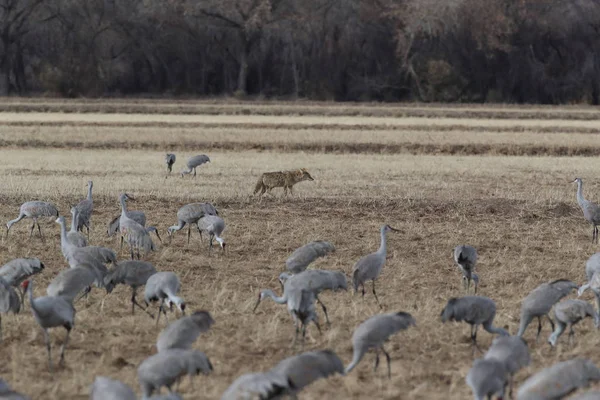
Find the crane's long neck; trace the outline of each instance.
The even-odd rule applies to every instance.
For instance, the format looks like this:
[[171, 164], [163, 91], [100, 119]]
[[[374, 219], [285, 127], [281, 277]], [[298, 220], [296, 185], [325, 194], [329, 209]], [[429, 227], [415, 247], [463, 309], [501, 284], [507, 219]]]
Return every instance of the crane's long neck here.
[[33, 312], [37, 315], [38, 314], [38, 310], [35, 303], [33, 295], [33, 282], [31, 279], [28, 284], [27, 293], [28, 291], [28, 299], [32, 308]]
[[121, 197], [120, 202], [122, 210], [121, 216], [124, 217], [122, 216], [128, 217], [126, 202], [126, 201], [124, 197]]
[[181, 230], [185, 226], [186, 222], [180, 219], [178, 225], [174, 225], [169, 227], [168, 230], [169, 234], [170, 233], [174, 231], [178, 231]]
[[268, 289], [267, 289], [263, 291], [264, 295], [271, 297], [272, 300], [279, 304], [286, 304], [287, 302], [287, 297], [285, 293], [280, 297], [277, 296], [272, 290]]
[[88, 188], [87, 200], [92, 201], [92, 189], [93, 185], [89, 183]]
[[578, 181], [577, 184], [578, 185], [577, 190], [577, 200], [580, 206], [582, 206], [585, 201], [586, 201], [584, 197], [583, 198], [582, 185], [582, 181]]
[[381, 243], [377, 253], [382, 254], [386, 254], [387, 249], [386, 238], [386, 233], [385, 228], [382, 228], [381, 231]]
[[71, 230], [71, 232], [76, 232], [77, 230], [77, 225], [78, 213], [75, 209], [72, 213]]
[[67, 237], [67, 233], [66, 226], [64, 220], [62, 220], [60, 221], [61, 235], [61, 242], [65, 243], [68, 242]]
[[361, 360], [365, 354], [365, 350], [363, 346], [359, 347], [358, 348], [359, 344], [356, 344], [354, 348], [353, 357], [351, 363], [347, 366], [345, 370], [345, 374], [347, 374], [352, 371]]

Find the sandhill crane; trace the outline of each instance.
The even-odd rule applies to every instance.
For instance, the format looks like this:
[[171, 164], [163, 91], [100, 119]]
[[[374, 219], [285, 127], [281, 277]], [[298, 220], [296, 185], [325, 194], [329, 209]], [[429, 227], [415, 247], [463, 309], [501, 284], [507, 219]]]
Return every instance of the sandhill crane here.
[[85, 247], [88, 245], [86, 237], [78, 231], [79, 212], [76, 207], [72, 207], [71, 212], [72, 216], [71, 229], [67, 234], [67, 238], [70, 243], [77, 247]]
[[136, 250], [138, 260], [140, 257], [140, 249], [145, 255], [151, 251], [154, 250], [154, 246], [149, 234], [143, 226], [129, 217], [127, 211], [126, 200], [135, 200], [126, 193], [122, 193], [119, 198], [122, 210], [119, 222], [119, 228], [122, 236], [126, 238], [130, 248], [131, 259], [134, 260], [134, 249]]
[[11, 390], [10, 386], [3, 380], [0, 377], [0, 399], [5, 400], [31, 400], [30, 398], [15, 391]]
[[213, 241], [216, 240], [220, 245], [223, 250], [225, 250], [226, 242], [220, 237], [225, 228], [225, 223], [223, 219], [219, 216], [213, 215], [206, 215], [200, 219], [197, 224], [200, 232], [206, 232], [209, 236], [209, 249], [213, 249]]
[[132, 315], [134, 314], [134, 310], [136, 305], [148, 313], [153, 317], [147, 310], [138, 303], [136, 299], [137, 289], [140, 287], [145, 285], [150, 277], [156, 273], [156, 269], [151, 263], [137, 260], [132, 260], [128, 261], [122, 261], [116, 264], [114, 268], [108, 272], [104, 278], [104, 286], [108, 293], [112, 292], [115, 286], [119, 284], [122, 284], [130, 286], [132, 290], [132, 295], [131, 299], [132, 305]]
[[356, 262], [353, 269], [353, 283], [355, 294], [358, 290], [358, 286], [362, 286], [362, 293], [363, 299], [365, 294], [365, 283], [371, 280], [373, 285], [372, 290], [378, 305], [382, 308], [377, 296], [375, 288], [375, 281], [379, 276], [386, 260], [387, 251], [386, 242], [386, 236], [388, 232], [398, 230], [388, 225], [383, 225], [380, 230], [381, 240], [380, 248], [375, 252], [363, 257]]
[[315, 311], [314, 304], [316, 299], [314, 292], [302, 289], [301, 287], [286, 285], [283, 295], [279, 297], [270, 289], [260, 290], [257, 302], [253, 310], [254, 312], [262, 300], [269, 296], [272, 300], [279, 304], [286, 304], [289, 312], [294, 320], [295, 330], [295, 335], [292, 346], [296, 343], [298, 334], [302, 331], [302, 345], [304, 345], [307, 325], [313, 321], [320, 333], [322, 331], [318, 322], [318, 317]]
[[521, 305], [520, 324], [517, 336], [523, 336], [526, 329], [533, 319], [537, 317], [538, 321], [538, 329], [536, 338], [536, 342], [538, 341], [542, 327], [542, 323], [541, 318], [545, 315], [550, 322], [553, 331], [555, 327], [554, 323], [548, 314], [553, 306], [561, 299], [569, 294], [573, 289], [577, 289], [577, 285], [571, 281], [563, 279], [559, 279], [551, 282], [542, 284], [536, 288], [528, 295], [524, 298]]
[[577, 178], [572, 182], [577, 184], [577, 201], [583, 213], [584, 217], [593, 227], [593, 234], [592, 243], [598, 243], [598, 225], [600, 225], [600, 207], [596, 204], [592, 202], [587, 200], [583, 197], [582, 186], [582, 182], [581, 178]]
[[28, 295], [34, 317], [38, 324], [43, 329], [48, 355], [49, 368], [52, 373], [51, 347], [48, 329], [62, 326], [68, 331], [62, 345], [59, 365], [64, 364], [64, 354], [69, 338], [71, 330], [74, 326], [75, 310], [73, 306], [69, 301], [62, 297], [48, 296], [33, 298], [33, 280], [24, 281], [25, 290], [28, 291]]
[[592, 391], [585, 392], [570, 398], [570, 400], [596, 400], [600, 399], [600, 391], [596, 390], [592, 390]]
[[345, 275], [339, 271], [317, 270], [307, 270], [295, 275], [291, 275], [284, 272], [279, 275], [279, 280], [285, 288], [285, 284], [301, 288], [301, 289], [313, 291], [316, 300], [321, 306], [326, 317], [327, 324], [330, 325], [330, 321], [328, 317], [327, 308], [318, 296], [322, 291], [327, 290], [337, 291], [338, 290], [347, 290], [347, 280]]
[[71, 268], [60, 271], [50, 283], [46, 291], [48, 296], [58, 297], [59, 296], [64, 298], [71, 303], [75, 302], [78, 295], [83, 295], [88, 293], [90, 288], [95, 282], [99, 287], [98, 282], [102, 280], [102, 275], [95, 268], [87, 266], [78, 266], [80, 267]]
[[447, 303], [441, 314], [442, 323], [449, 321], [455, 321], [459, 322], [464, 321], [471, 325], [471, 339], [475, 348], [479, 349], [476, 338], [479, 325], [482, 325], [485, 330], [493, 334], [497, 334], [505, 336], [509, 336], [509, 334], [505, 329], [496, 327], [493, 324], [496, 313], [496, 305], [494, 301], [489, 298], [481, 296], [466, 296], [459, 298], [451, 298]]
[[143, 361], [138, 368], [138, 380], [142, 390], [144, 400], [151, 395], [155, 391], [159, 392], [161, 387], [165, 386], [171, 391], [172, 385], [185, 375], [193, 376], [202, 373], [208, 375], [213, 369], [211, 362], [205, 354], [197, 350], [168, 349], [164, 351], [154, 354]]
[[287, 270], [294, 274], [297, 274], [305, 270], [315, 260], [320, 257], [324, 257], [330, 253], [335, 252], [335, 248], [333, 244], [329, 242], [319, 240], [311, 242], [295, 250], [286, 261], [286, 266]]
[[503, 399], [507, 382], [507, 372], [503, 363], [495, 359], [476, 359], [473, 364], [467, 375], [466, 380], [467, 385], [472, 389], [475, 400], [492, 399], [492, 396], [498, 396], [499, 399]]
[[91, 217], [93, 210], [93, 203], [92, 194], [93, 182], [89, 180], [87, 185], [88, 189], [87, 198], [81, 201], [75, 206], [78, 212], [77, 229], [82, 231], [84, 226], [85, 226], [87, 230], [87, 235], [89, 239], [89, 234]]
[[[144, 227], [148, 233], [154, 232], [161, 243], [163, 242], [159, 235], [157, 228], [153, 226], [145, 227], [146, 221], [146, 217], [144, 211], [131, 210], [127, 211], [129, 217], [133, 220], [137, 222]], [[120, 219], [120, 213], [110, 221], [107, 227], [107, 234], [109, 238], [114, 235], [118, 232], [120, 232], [120, 227], [119, 223]], [[121, 235], [121, 250], [122, 248], [124, 239]]]
[[600, 327], [600, 318], [590, 303], [580, 300], [568, 299], [558, 303], [554, 307], [554, 313], [556, 326], [556, 330], [551, 334], [548, 340], [552, 346], [556, 346], [556, 343], [566, 328], [569, 327], [569, 342], [571, 345], [575, 333], [572, 327], [586, 317], [593, 317], [596, 329]]
[[197, 155], [189, 158], [186, 164], [187, 168], [188, 169], [183, 169], [181, 172], [182, 179], [184, 175], [189, 174], [193, 171], [193, 175], [195, 179], [196, 175], [196, 168], [201, 165], [210, 161], [209, 157], [206, 155]]
[[595, 272], [600, 271], [600, 252], [598, 252], [590, 256], [586, 262], [586, 266], [585, 270], [586, 274], [587, 281], [591, 280], [592, 276]]
[[393, 335], [412, 326], [416, 326], [416, 322], [410, 313], [402, 312], [397, 312], [395, 313], [381, 314], [373, 316], [362, 323], [356, 328], [352, 336], [353, 350], [353, 358], [351, 362], [345, 370], [346, 375], [360, 362], [366, 352], [370, 349], [375, 349], [376, 353], [374, 368], [376, 370], [379, 363], [379, 350], [381, 350], [386, 357], [388, 369], [388, 378], [391, 379], [391, 359], [389, 354], [383, 347], [384, 343]]
[[513, 377], [520, 369], [529, 365], [531, 361], [528, 347], [524, 339], [518, 336], [501, 336], [494, 339], [491, 346], [485, 354], [483, 359], [493, 359], [503, 363], [506, 371], [509, 375], [509, 383], [510, 387], [509, 392], [509, 397], [512, 398], [513, 388]]
[[34, 228], [36, 224], [41, 237], [43, 237], [39, 223], [37, 218], [50, 217], [58, 217], [59, 213], [56, 207], [52, 203], [41, 201], [29, 201], [21, 205], [19, 215], [16, 219], [8, 221], [6, 225], [7, 229], [6, 234], [7, 238], [10, 229], [12, 225], [20, 221], [24, 218], [31, 218], [33, 221], [29, 237], [32, 237]]
[[[0, 268], [0, 277], [4, 278], [8, 284], [19, 289], [20, 292], [20, 284], [27, 279], [32, 276], [40, 273], [44, 270], [45, 266], [38, 258], [18, 258], [10, 261], [1, 267]], [[24, 304], [24, 292], [21, 292], [21, 303]]]
[[147, 305], [151, 302], [161, 301], [160, 302], [158, 315], [156, 321], [157, 326], [160, 318], [160, 313], [163, 312], [168, 323], [168, 319], [165, 307], [165, 303], [171, 309], [174, 303], [178, 309], [185, 315], [185, 309], [186, 305], [183, 299], [175, 295], [180, 291], [181, 286], [179, 279], [175, 273], [171, 272], [157, 272], [149, 277], [146, 283], [144, 296], [146, 305]]
[[479, 280], [478, 275], [474, 273], [474, 272], [478, 257], [477, 250], [473, 247], [469, 245], [459, 245], [454, 248], [454, 260], [462, 272], [463, 286], [466, 292], [469, 292], [471, 281], [474, 281], [474, 292], [476, 295]]
[[582, 296], [587, 289], [591, 289], [595, 297], [598, 310], [600, 310], [600, 272], [595, 272], [587, 283], [578, 288], [578, 297]]
[[291, 381], [285, 376], [279, 373], [270, 371], [265, 373], [250, 373], [242, 375], [235, 380], [222, 395], [221, 400], [247, 400], [259, 398], [262, 399], [275, 399], [287, 391], [292, 385]]
[[517, 393], [517, 400], [532, 400], [561, 399], [575, 390], [588, 386], [590, 382], [600, 381], [600, 370], [589, 360], [579, 358], [557, 363], [550, 367], [544, 369], [529, 377], [520, 387]]
[[172, 171], [172, 167], [176, 161], [176, 155], [171, 153], [167, 153], [165, 156], [165, 163], [167, 167], [167, 172], [169, 173], [165, 176], [167, 177]]
[[136, 400], [137, 398], [135, 393], [132, 388], [120, 381], [101, 376], [97, 376], [94, 381], [90, 389], [90, 400]]
[[189, 349], [201, 333], [208, 331], [215, 321], [208, 311], [197, 311], [189, 316], [181, 318], [169, 324], [159, 335], [157, 342], [157, 348], [159, 352], [169, 349], [175, 348], [184, 349]]
[[188, 245], [190, 241], [191, 231], [191, 225], [195, 224], [199, 234], [202, 235], [198, 224], [199, 220], [206, 215], [213, 215], [218, 216], [218, 212], [212, 204], [208, 203], [191, 203], [181, 207], [177, 213], [178, 225], [169, 226], [167, 232], [171, 239], [174, 232], [183, 229], [186, 224], [188, 224]]
[[7, 281], [0, 277], [0, 340], [2, 340], [1, 314], [11, 312], [16, 315], [21, 309], [21, 302], [18, 295], [14, 289]]

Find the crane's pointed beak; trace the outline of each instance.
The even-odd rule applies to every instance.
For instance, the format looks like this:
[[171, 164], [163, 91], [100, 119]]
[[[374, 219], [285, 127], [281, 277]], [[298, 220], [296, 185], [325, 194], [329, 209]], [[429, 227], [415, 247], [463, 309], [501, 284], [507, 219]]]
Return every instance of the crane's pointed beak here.
[[255, 312], [260, 303], [261, 299], [261, 297], [260, 293], [259, 293], [257, 301], [253, 309], [253, 312]]
[[400, 232], [400, 230], [392, 227], [388, 225], [391, 231], [398, 232]]

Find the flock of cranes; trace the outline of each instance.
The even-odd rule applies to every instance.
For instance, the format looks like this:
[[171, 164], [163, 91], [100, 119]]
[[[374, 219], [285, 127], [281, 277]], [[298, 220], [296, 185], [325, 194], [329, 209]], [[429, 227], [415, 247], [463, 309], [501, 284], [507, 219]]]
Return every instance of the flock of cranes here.
[[[108, 296], [119, 284], [131, 287], [131, 313], [139, 308], [158, 323], [163, 313], [166, 323], [156, 342], [157, 353], [149, 356], [137, 368], [142, 399], [181, 399], [176, 389], [184, 377], [212, 373], [213, 365], [206, 353], [191, 348], [201, 334], [210, 330], [215, 321], [209, 311], [199, 310], [186, 315], [186, 302], [180, 295], [182, 281], [173, 271], [159, 271], [143, 258], [156, 249], [150, 234], [154, 233], [161, 242], [158, 228], [146, 225], [146, 215], [141, 211], [128, 210], [128, 203], [136, 200], [126, 192], [118, 196], [121, 214], [110, 221], [106, 230], [109, 237], [119, 233], [121, 247], [128, 246], [130, 260], [118, 260], [117, 252], [109, 248], [89, 245], [89, 236], [94, 205], [91, 180], [86, 198], [70, 209], [72, 220], [68, 232], [66, 220], [50, 202], [32, 201], [22, 204], [18, 218], [7, 222], [6, 237], [12, 225], [25, 218], [32, 219], [30, 239], [37, 224], [39, 235], [44, 238], [37, 219], [51, 216], [60, 227], [61, 252], [69, 267], [60, 271], [48, 285], [45, 296], [33, 297], [34, 275], [45, 273], [45, 265], [37, 258], [22, 258], [11, 260], [0, 268], [0, 340], [2, 340], [1, 314], [20, 312], [28, 299], [34, 319], [43, 331], [50, 372], [54, 369], [49, 329], [64, 328], [66, 332], [60, 351], [59, 365], [64, 364], [70, 333], [75, 327], [77, 301], [96, 287], [104, 289]], [[468, 244], [454, 247], [453, 258], [460, 272], [466, 296], [449, 298], [440, 315], [440, 322], [463, 321], [471, 326], [472, 350], [481, 352], [484, 356], [475, 360], [465, 379], [476, 400], [508, 395], [512, 397], [515, 373], [532, 363], [528, 346], [522, 337], [533, 319], [538, 320], [537, 343], [545, 318], [553, 329], [547, 341], [554, 347], [568, 327], [570, 343], [575, 339], [574, 326], [588, 317], [600, 328], [600, 253], [593, 254], [585, 265], [587, 283], [581, 286], [569, 280], [561, 279], [541, 284], [522, 300], [519, 330], [513, 337], [506, 329], [493, 325], [497, 310], [494, 300], [477, 294], [479, 276], [475, 273], [478, 257], [477, 250]], [[336, 374], [349, 375], [371, 349], [375, 354], [374, 369], [378, 369], [381, 353], [386, 359], [388, 379], [392, 377], [391, 356], [384, 346], [393, 335], [417, 325], [416, 317], [404, 311], [375, 314], [357, 326], [352, 336], [353, 357], [346, 367], [339, 356], [329, 349], [304, 352], [306, 331], [311, 322], [321, 331], [316, 304], [321, 306], [327, 325], [331, 324], [327, 308], [318, 296], [324, 291], [348, 291], [348, 279], [342, 271], [308, 269], [311, 263], [336, 251], [332, 243], [320, 240], [308, 243], [294, 251], [285, 262], [286, 271], [278, 276], [282, 291], [281, 297], [271, 289], [260, 290], [253, 312], [257, 310], [262, 300], [269, 298], [279, 304], [285, 304], [295, 326], [291, 347], [295, 349], [300, 335], [302, 349], [300, 353], [284, 359], [268, 371], [248, 373], [236, 378], [222, 395], [221, 400], [294, 397], [304, 388], [315, 381]], [[555, 364], [533, 375], [519, 386], [517, 400], [559, 399], [594, 381], [600, 381], [600, 370], [589, 360], [579, 358]], [[225, 222], [211, 203], [193, 203], [182, 206], [177, 213], [177, 224], [167, 228], [169, 238], [188, 224], [187, 242], [190, 242], [192, 226], [209, 237], [209, 252], [215, 240], [225, 251]], [[366, 293], [365, 286], [370, 281], [375, 302], [382, 308], [375, 286], [386, 262], [388, 233], [400, 231], [386, 224], [380, 227], [380, 249], [358, 259], [353, 266], [351, 281], [355, 293]], [[136, 399], [136, 393], [131, 387], [115, 379], [98, 376], [91, 386], [90, 395], [91, 400]], [[577, 199], [585, 218], [593, 225], [593, 241], [597, 241], [600, 222], [600, 207], [584, 199], [581, 179], [577, 178]], [[477, 343], [478, 326], [497, 336], [485, 353]], [[181, 175], [196, 174], [196, 167], [210, 161], [206, 155], [191, 157]], [[588, 302], [577, 299], [563, 299], [576, 289], [580, 297], [588, 288], [594, 293], [598, 310]], [[0, 398], [28, 398], [11, 390], [8, 384], [0, 379]], [[175, 154], [166, 154], [165, 161], [169, 174], [176, 160]], [[600, 399], [598, 391], [580, 394], [579, 399]], [[168, 311], [179, 312], [182, 316], [169, 323]], [[142, 305], [135, 296], [142, 287], [144, 292]], [[158, 303], [156, 315], [149, 309], [152, 303]], [[159, 394], [164, 386], [169, 394]]]

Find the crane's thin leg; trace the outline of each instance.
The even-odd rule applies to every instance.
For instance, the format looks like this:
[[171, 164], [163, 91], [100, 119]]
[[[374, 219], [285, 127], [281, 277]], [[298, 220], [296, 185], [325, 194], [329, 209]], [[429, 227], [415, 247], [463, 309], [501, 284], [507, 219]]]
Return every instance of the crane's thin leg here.
[[380, 359], [379, 354], [379, 348], [377, 348], [375, 349], [376, 353], [376, 356], [374, 365], [373, 372], [376, 372], [377, 369], [379, 364]]
[[187, 242], [189, 246], [191, 234], [191, 225], [192, 224], [188, 225], [188, 240]]
[[202, 242], [202, 233], [200, 229], [198, 224], [196, 224], [197, 232], [198, 232], [200, 237], [200, 241]]
[[539, 316], [537, 317], [538, 321], [538, 328], [536, 338], [536, 343], [540, 342], [539, 341], [539, 337], [542, 329], [542, 324], [541, 317]]
[[382, 308], [382, 306], [379, 301], [376, 293], [375, 286], [375, 279], [373, 279], [372, 284], [372, 290], [375, 297], [376, 301], [380, 308], [381, 310]]
[[130, 254], [131, 260], [134, 260], [135, 259], [134, 254], [133, 247], [130, 243]]
[[48, 356], [49, 369], [52, 374], [53, 369], [52, 366], [51, 351], [51, 347], [49, 335], [46, 329], [44, 329], [45, 340]]
[[322, 335], [322, 331], [319, 323], [317, 322], [319, 321], [313, 320], [314, 323], [317, 328], [320, 335]]
[[555, 328], [555, 324], [551, 317], [547, 314], [546, 315], [546, 316], [551, 325], [551, 329], [554, 330]]
[[513, 395], [514, 377], [512, 373], [508, 375], [509, 396], [508, 394], [509, 399], [514, 399]]
[[196, 168], [194, 168], [194, 174], [193, 175], [195, 179], [196, 177]]
[[61, 347], [61, 353], [60, 358], [59, 365], [63, 365], [64, 363], [64, 357], [65, 349], [68, 343], [71, 329], [71, 327], [70, 325], [66, 325], [65, 328], [67, 331], [67, 333], [64, 341], [62, 346]]
[[570, 331], [569, 332], [569, 345], [572, 346], [573, 346], [574, 342], [574, 337], [575, 333], [573, 329], [573, 325], [571, 324], [569, 324]]
[[473, 345], [474, 350], [473, 351], [473, 355], [476, 348], [480, 353], [483, 353], [477, 342], [477, 335], [478, 325], [472, 325], [472, 332], [471, 337]]
[[320, 304], [324, 312], [326, 318], [326, 322], [329, 327], [330, 325], [330, 321], [328, 317], [327, 309], [323, 302], [319, 299], [317, 295], [315, 295], [315, 297], [316, 301]]
[[1, 313], [0, 315], [0, 343], [2, 340], [2, 336], [1, 321]]
[[159, 309], [156, 320], [156, 326], [158, 326], [159, 321], [161, 314], [164, 300], [161, 300], [161, 302], [159, 306]]
[[388, 352], [387, 353], [383, 346], [381, 346], [381, 349], [384, 354], [386, 357], [388, 369], [388, 379], [391, 379], [391, 358]]
[[362, 296], [364, 299], [365, 293], [365, 288], [364, 283], [361, 284], [362, 288]]
[[40, 237], [43, 241], [44, 238], [41, 231], [41, 226], [40, 228], [39, 222], [36, 221], [36, 222], [40, 236]]
[[125, 236], [121, 235], [120, 246], [120, 251], [122, 251], [124, 244], [124, 237]]
[[135, 295], [133, 295], [132, 298], [132, 315], [133, 313], [133, 309], [136, 304], [140, 309], [141, 309], [145, 311], [152, 319], [154, 319], [154, 315], [147, 310], [147, 308], [145, 308], [139, 304], [135, 298]]
[[34, 218], [34, 222], [33, 222], [31, 227], [30, 234], [29, 238], [31, 239], [33, 234], [34, 229], [36, 224], [35, 225], [35, 220]]

